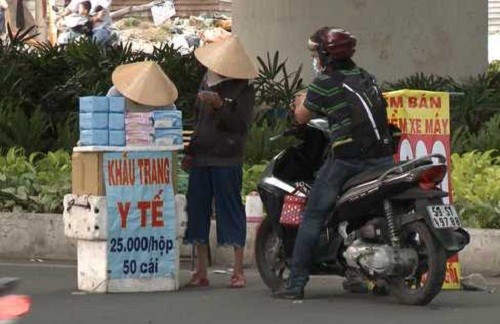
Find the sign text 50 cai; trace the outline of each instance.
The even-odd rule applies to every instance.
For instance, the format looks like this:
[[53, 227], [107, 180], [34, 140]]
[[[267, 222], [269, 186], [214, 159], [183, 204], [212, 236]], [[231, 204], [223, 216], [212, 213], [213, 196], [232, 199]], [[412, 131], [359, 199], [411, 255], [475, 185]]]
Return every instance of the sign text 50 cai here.
[[160, 277], [160, 276], [174, 276], [176, 261], [175, 249], [176, 239], [176, 220], [173, 190], [171, 180], [171, 170], [172, 156], [170, 152], [130, 152], [126, 153], [107, 153], [104, 157], [104, 168], [108, 206], [108, 271], [111, 279]]

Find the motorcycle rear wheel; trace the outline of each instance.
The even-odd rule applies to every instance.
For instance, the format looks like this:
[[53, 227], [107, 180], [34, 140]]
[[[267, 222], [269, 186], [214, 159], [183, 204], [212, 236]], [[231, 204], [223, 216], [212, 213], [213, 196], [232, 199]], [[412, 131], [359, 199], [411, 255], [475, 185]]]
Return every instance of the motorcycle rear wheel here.
[[256, 235], [255, 252], [255, 257], [258, 270], [262, 280], [273, 292], [283, 287], [287, 279], [289, 268], [286, 262], [286, 257], [284, 249], [283, 240], [280, 234], [275, 229], [270, 218], [266, 217], [260, 225]]
[[403, 246], [416, 249], [418, 256], [418, 266], [413, 275], [406, 278], [393, 278], [388, 281], [390, 285], [392, 294], [396, 296], [401, 303], [408, 305], [418, 305], [422, 306], [430, 303], [440, 291], [444, 282], [446, 273], [446, 263], [447, 259], [445, 250], [434, 238], [426, 224], [423, 222], [416, 222], [403, 226], [401, 233], [401, 241]]

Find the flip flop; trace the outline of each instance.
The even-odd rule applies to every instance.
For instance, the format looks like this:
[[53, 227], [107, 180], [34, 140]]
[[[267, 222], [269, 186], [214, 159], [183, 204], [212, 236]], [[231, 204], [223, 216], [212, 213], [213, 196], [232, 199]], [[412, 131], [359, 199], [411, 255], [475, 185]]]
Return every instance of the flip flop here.
[[190, 281], [183, 287], [188, 288], [201, 288], [209, 286], [209, 280], [206, 278], [201, 278], [195, 275], [190, 279]]
[[243, 274], [239, 275], [233, 274], [230, 281], [230, 286], [228, 287], [235, 289], [239, 289], [244, 288], [246, 284], [246, 280]]

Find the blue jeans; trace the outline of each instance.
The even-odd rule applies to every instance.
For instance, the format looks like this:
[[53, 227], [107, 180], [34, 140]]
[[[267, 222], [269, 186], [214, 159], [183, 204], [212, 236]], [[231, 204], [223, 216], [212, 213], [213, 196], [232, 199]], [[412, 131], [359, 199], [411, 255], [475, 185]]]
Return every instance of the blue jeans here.
[[387, 165], [388, 166], [394, 165], [392, 156], [383, 158], [362, 160], [358, 159], [348, 159], [342, 160], [329, 157], [319, 171], [311, 191], [302, 222], [299, 228], [294, 248], [292, 266], [289, 285], [291, 289], [303, 287], [308, 283], [313, 253], [317, 245], [324, 222], [334, 208], [343, 185], [352, 177], [366, 170]]
[[110, 41], [111, 32], [105, 27], [101, 27], [103, 28], [94, 29], [92, 39], [98, 44], [104, 45], [108, 45]]
[[223, 167], [192, 167], [189, 172], [189, 179], [187, 199], [187, 206], [188, 220], [184, 243], [187, 244], [207, 244], [209, 240], [210, 224], [210, 218], [212, 214], [212, 204], [215, 200], [216, 216], [217, 238], [218, 245], [225, 246], [244, 247], [246, 239], [246, 215], [241, 195], [243, 170], [241, 165]]

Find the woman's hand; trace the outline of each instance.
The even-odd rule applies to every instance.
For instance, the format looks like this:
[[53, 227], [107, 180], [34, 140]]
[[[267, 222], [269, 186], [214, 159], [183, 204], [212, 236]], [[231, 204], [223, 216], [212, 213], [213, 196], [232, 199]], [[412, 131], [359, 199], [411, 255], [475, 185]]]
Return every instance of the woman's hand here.
[[211, 91], [200, 91], [198, 94], [198, 99], [203, 103], [209, 105], [214, 108], [216, 109], [222, 107], [223, 103], [223, 101], [221, 97], [220, 97], [218, 93]]

